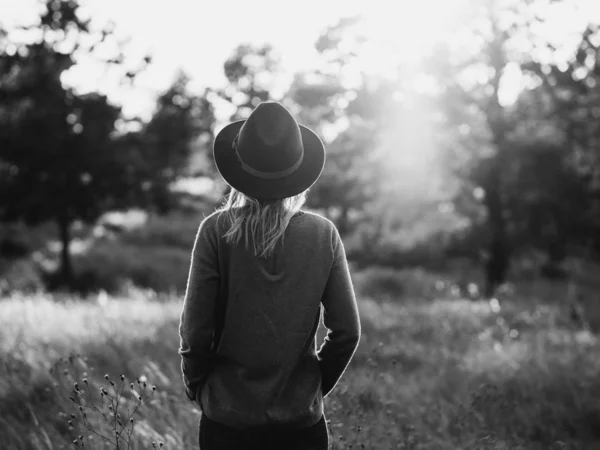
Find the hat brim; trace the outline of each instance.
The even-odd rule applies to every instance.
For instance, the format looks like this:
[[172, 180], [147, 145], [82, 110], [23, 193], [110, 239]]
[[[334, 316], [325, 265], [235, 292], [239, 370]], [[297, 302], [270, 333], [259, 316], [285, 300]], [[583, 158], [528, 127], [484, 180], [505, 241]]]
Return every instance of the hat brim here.
[[304, 150], [304, 155], [301, 165], [291, 174], [279, 179], [265, 179], [254, 176], [243, 169], [232, 144], [246, 120], [240, 120], [232, 123], [224, 127], [216, 136], [213, 149], [213, 155], [217, 169], [225, 181], [233, 188], [249, 196], [259, 199], [272, 200], [290, 197], [301, 193], [310, 188], [317, 180], [323, 171], [325, 160], [325, 149], [321, 140], [311, 129], [299, 124]]

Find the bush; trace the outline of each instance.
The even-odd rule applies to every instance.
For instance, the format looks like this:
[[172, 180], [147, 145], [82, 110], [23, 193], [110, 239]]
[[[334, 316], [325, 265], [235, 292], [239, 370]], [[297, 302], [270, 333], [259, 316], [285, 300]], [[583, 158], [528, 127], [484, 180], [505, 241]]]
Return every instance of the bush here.
[[409, 234], [405, 236], [399, 233], [392, 235], [382, 235], [367, 228], [363, 228], [345, 240], [345, 245], [348, 259], [362, 267], [377, 266], [384, 266], [399, 269], [417, 266], [439, 271], [445, 267], [447, 256], [445, 251], [449, 237], [448, 233], [443, 232], [433, 234], [426, 239], [415, 239]]
[[6, 258], [18, 258], [23, 257], [29, 254], [30, 250], [26, 242], [22, 239], [5, 237], [6, 238], [0, 238], [0, 255]]
[[11, 292], [16, 291], [28, 293], [31, 292], [44, 291], [45, 284], [41, 270], [35, 262], [25, 258], [22, 258], [14, 261], [4, 260], [0, 259], [0, 295]]
[[404, 283], [400, 276], [400, 272], [391, 268], [377, 267], [372, 267], [359, 272], [353, 276], [355, 288], [358, 294], [370, 297], [386, 297], [401, 296], [404, 291]]
[[177, 213], [166, 216], [152, 216], [143, 227], [123, 232], [118, 238], [125, 243], [143, 247], [159, 246], [166, 247], [173, 247], [190, 251], [200, 223], [207, 214], [200, 214], [196, 213], [191, 214]]
[[[88, 377], [93, 368], [86, 363], [87, 358], [73, 353], [66, 359], [62, 357], [53, 363], [49, 371], [54, 380], [53, 387], [49, 392], [54, 394], [54, 400], [58, 403], [62, 403], [70, 413], [60, 412], [59, 416], [65, 429], [71, 432], [69, 438], [75, 447], [85, 448], [96, 437], [111, 448], [118, 449], [129, 448], [135, 441], [135, 428], [138, 418], [133, 416], [140, 415], [143, 410], [149, 411], [148, 404], [152, 404], [153, 397], [157, 390], [156, 386], [149, 384], [145, 376], [137, 377], [133, 380], [121, 374], [114, 382], [107, 373], [103, 376], [105, 383], [101, 384]], [[153, 441], [145, 443], [157, 449], [157, 443]], [[163, 447], [164, 443], [159, 441], [158, 448]]]
[[56, 237], [56, 226], [52, 223], [45, 223], [38, 226], [28, 226], [21, 222], [16, 222], [12, 223], [2, 223], [0, 226], [0, 255], [4, 258], [20, 258], [25, 256], [46, 246], [47, 241]]
[[102, 289], [108, 292], [114, 292], [120, 289], [124, 283], [130, 281], [137, 286], [161, 292], [174, 291], [181, 292], [185, 289], [189, 268], [191, 252], [191, 245], [185, 249], [177, 248], [161, 245], [142, 247], [116, 241], [105, 241], [97, 244], [85, 255], [74, 256], [74, 264], [79, 274], [81, 288], [92, 291]]
[[367, 297], [385, 299], [397, 299], [401, 297], [405, 298], [420, 299], [424, 298], [431, 299], [443, 295], [448, 295], [451, 291], [454, 283], [444, 276], [429, 272], [422, 268], [417, 268], [397, 270], [387, 267], [372, 267], [356, 272], [353, 276], [354, 285], [358, 295]]

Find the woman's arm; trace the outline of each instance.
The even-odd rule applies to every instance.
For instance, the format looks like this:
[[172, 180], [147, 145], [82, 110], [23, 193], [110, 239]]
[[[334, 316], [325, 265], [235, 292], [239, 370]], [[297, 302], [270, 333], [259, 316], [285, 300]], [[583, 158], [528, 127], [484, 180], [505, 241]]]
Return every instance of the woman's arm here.
[[324, 310], [323, 321], [328, 331], [324, 341], [318, 352], [319, 363], [321, 368], [323, 397], [327, 395], [335, 386], [341, 377], [357, 348], [361, 334], [361, 329], [357, 305], [344, 249], [339, 233], [334, 228], [334, 260], [322, 300]]
[[216, 235], [215, 230], [206, 222], [210, 219], [206, 219], [200, 224], [194, 243], [184, 302], [179, 325], [181, 365], [182, 374], [187, 396], [194, 401], [198, 390], [204, 382], [213, 366], [213, 355], [211, 350], [215, 325], [215, 307], [217, 299], [220, 279], [218, 267]]

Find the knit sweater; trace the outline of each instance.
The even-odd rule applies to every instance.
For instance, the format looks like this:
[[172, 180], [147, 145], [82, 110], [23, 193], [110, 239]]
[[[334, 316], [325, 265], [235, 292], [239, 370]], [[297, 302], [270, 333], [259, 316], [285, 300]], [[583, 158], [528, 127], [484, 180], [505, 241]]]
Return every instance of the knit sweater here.
[[[284, 235], [284, 239], [271, 257], [259, 258], [244, 246], [244, 238], [236, 245], [228, 244], [223, 236], [229, 227], [224, 213], [216, 212], [203, 220], [196, 235], [179, 329], [181, 366], [187, 396], [199, 406], [209, 419], [237, 429], [266, 425], [277, 425], [294, 429], [310, 426], [318, 422], [323, 415], [323, 397], [330, 393], [341, 377], [357, 348], [361, 333], [358, 310], [342, 241], [334, 224], [320, 215], [301, 211], [292, 217]], [[316, 333], [322, 310], [327, 335], [317, 351]]]

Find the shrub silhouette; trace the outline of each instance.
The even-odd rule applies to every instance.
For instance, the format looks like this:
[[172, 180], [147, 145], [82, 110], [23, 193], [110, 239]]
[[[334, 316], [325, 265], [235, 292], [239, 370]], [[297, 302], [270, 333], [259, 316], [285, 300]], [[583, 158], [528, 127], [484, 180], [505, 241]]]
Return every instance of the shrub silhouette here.
[[[81, 369], [88, 369], [86, 359], [77, 354], [72, 354], [67, 358], [60, 358], [49, 371], [55, 381], [54, 386], [57, 390], [58, 395], [64, 395], [72, 404], [74, 409], [71, 413], [62, 412], [58, 415], [66, 422], [68, 432], [73, 432], [73, 444], [84, 449], [86, 440], [85, 434], [90, 441], [96, 438], [103, 440], [116, 450], [130, 449], [135, 425], [135, 413], [153, 396], [157, 389], [153, 384], [151, 387], [144, 376], [136, 377], [135, 382], [129, 381], [125, 375], [121, 374], [115, 383], [108, 373], [104, 375], [105, 384], [98, 387], [92, 380], [87, 377], [88, 371], [81, 372]], [[94, 427], [95, 420], [89, 420], [93, 415], [110, 430], [107, 435], [102, 429]], [[152, 441], [153, 448], [164, 446], [162, 442]]]

